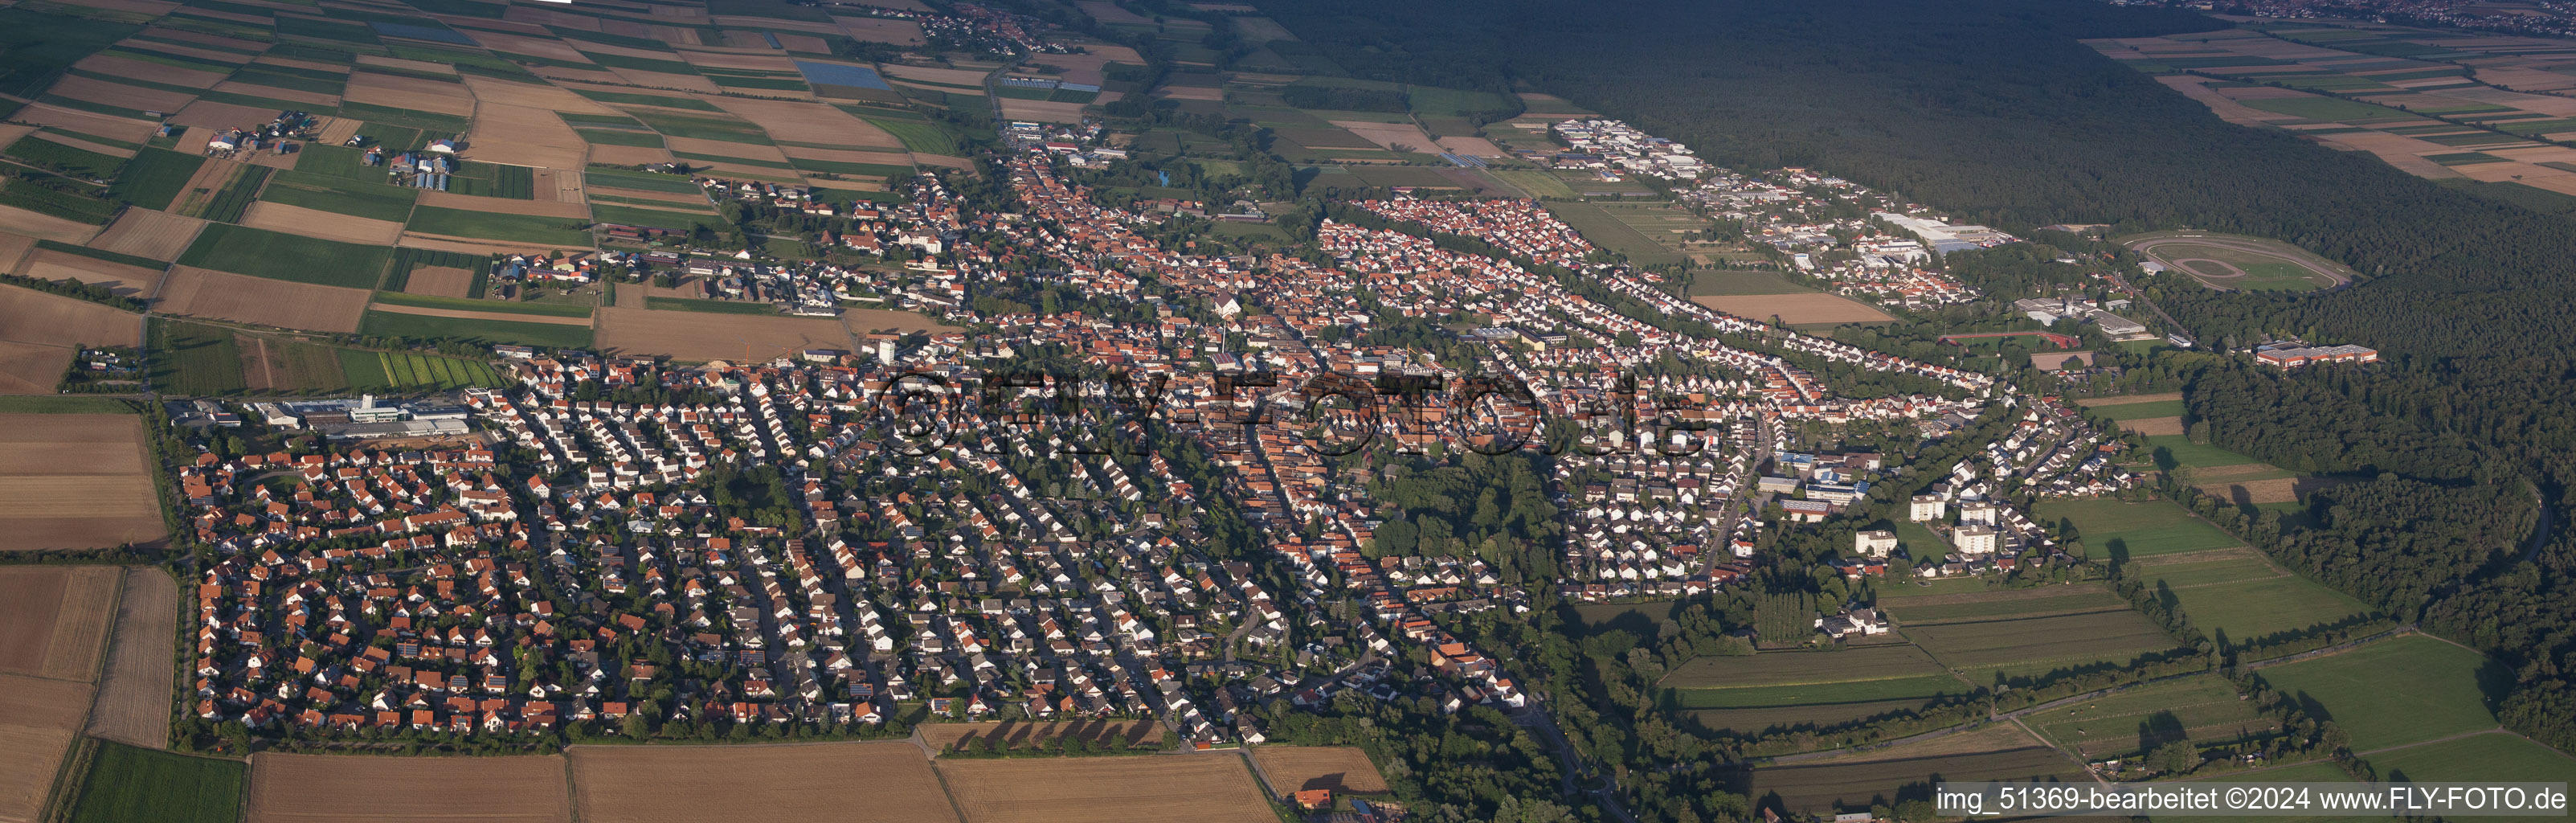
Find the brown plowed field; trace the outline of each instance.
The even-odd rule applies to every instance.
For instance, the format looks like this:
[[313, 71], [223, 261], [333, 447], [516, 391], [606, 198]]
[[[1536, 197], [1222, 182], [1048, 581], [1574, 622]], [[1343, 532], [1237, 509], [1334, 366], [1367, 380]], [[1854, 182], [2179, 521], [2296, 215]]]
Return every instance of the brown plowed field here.
[[110, 651], [87, 728], [89, 735], [149, 748], [159, 748], [168, 744], [174, 691], [174, 659], [178, 590], [175, 578], [157, 567], [136, 567], [125, 570]]
[[353, 118], [323, 117], [323, 124], [317, 132], [316, 142], [325, 145], [341, 145], [359, 134], [364, 122]]
[[29, 252], [36, 247], [37, 238], [8, 233], [0, 233], [0, 271], [19, 273], [21, 263], [29, 258]]
[[1697, 302], [1719, 311], [1750, 319], [1766, 321], [1776, 315], [1782, 322], [1792, 325], [1819, 323], [1880, 322], [1892, 320], [1889, 315], [1865, 304], [1837, 295], [1822, 293], [1796, 293], [1792, 294], [1703, 296], [1692, 298]]
[[2150, 436], [2178, 435], [2185, 434], [2181, 416], [2146, 418], [2121, 421], [2120, 426], [2124, 430]]
[[75, 76], [65, 76], [52, 87], [48, 93], [77, 100], [131, 109], [168, 112], [174, 112], [196, 98], [194, 94], [153, 89], [122, 83]]
[[598, 347], [631, 354], [664, 354], [685, 360], [702, 361], [748, 357], [761, 361], [808, 348], [851, 349], [850, 331], [838, 320], [826, 318], [801, 318], [680, 311], [603, 308], [598, 311], [599, 331], [596, 340]]
[[[112, 602], [118, 574], [104, 567], [49, 566], [0, 568], [0, 624], [10, 630], [0, 634], [0, 672], [62, 680], [86, 681], [93, 678], [105, 629], [108, 604]], [[40, 457], [77, 458], [57, 451], [23, 457], [4, 458], [13, 464]]]
[[82, 718], [89, 705], [92, 685], [84, 681], [51, 680], [17, 675], [0, 675], [0, 821], [23, 823], [39, 819], [63, 761], [82, 724]]
[[610, 165], [636, 165], [671, 162], [674, 158], [663, 148], [639, 146], [592, 145], [589, 151], [589, 162]]
[[841, 821], [845, 823], [929, 823], [959, 819], [921, 751], [906, 741], [678, 747], [674, 746], [579, 746], [568, 748], [577, 803], [584, 823], [688, 823], [742, 818], [743, 809], [758, 809], [761, 819]]
[[833, 18], [847, 34], [857, 40], [907, 45], [920, 44], [925, 42], [919, 22], [881, 18], [837, 18]]
[[75, 279], [84, 284], [107, 287], [120, 296], [149, 300], [158, 284], [163, 272], [156, 270], [52, 250], [39, 250], [29, 257], [23, 268], [25, 276], [57, 281]]
[[205, 225], [205, 221], [149, 209], [129, 208], [114, 221], [90, 245], [99, 249], [160, 260], [173, 260], [191, 244]]
[[[358, 55], [355, 59], [356, 64], [364, 66], [374, 66], [398, 69], [415, 72], [457, 75], [457, 71], [452, 65], [419, 60], [369, 55]], [[345, 73], [351, 69], [343, 65], [339, 70]]]
[[321, 106], [332, 106], [339, 102], [338, 95], [260, 85], [234, 81], [227, 81], [216, 86], [212, 91], [253, 96]]
[[1328, 789], [1337, 794], [1386, 792], [1389, 788], [1364, 750], [1357, 747], [1264, 746], [1253, 748], [1253, 755], [1274, 796], [1286, 798], [1301, 790]]
[[181, 266], [173, 268], [165, 283], [155, 311], [172, 314], [199, 316], [286, 328], [347, 333], [354, 333], [370, 298], [370, 290], [285, 281]]
[[402, 291], [415, 294], [462, 298], [469, 296], [474, 273], [465, 269], [449, 267], [424, 267], [411, 271]]
[[59, 383], [77, 352], [70, 347], [0, 340], [0, 395], [55, 394]]
[[916, 727], [924, 742], [935, 750], [944, 752], [953, 745], [979, 746], [988, 739], [1006, 748], [1020, 748], [1050, 743], [1057, 738], [1069, 735], [1098, 744], [1105, 744], [1114, 737], [1125, 737], [1131, 746], [1158, 746], [1159, 726], [1152, 720], [1039, 722], [929, 723]]
[[391, 244], [402, 233], [403, 224], [264, 201], [250, 203], [241, 220], [241, 225], [309, 237], [375, 245]]
[[473, 196], [433, 190], [424, 190], [419, 193], [419, 205], [491, 213], [504, 213], [570, 219], [588, 219], [589, 211], [585, 204], [577, 202], [567, 203], [542, 200], [526, 200]]
[[146, 455], [140, 419], [130, 415], [12, 415], [0, 415], [0, 550], [110, 547], [129, 542], [149, 542], [167, 536]]
[[1151, 755], [1118, 757], [1022, 758], [941, 761], [937, 767], [968, 823], [1275, 823], [1277, 818], [1239, 756], [1228, 755]]
[[140, 316], [103, 305], [14, 286], [0, 286], [0, 339], [63, 345], [99, 345], [138, 346], [141, 342]]
[[412, 757], [301, 755], [261, 753], [253, 757], [247, 823], [359, 823], [407, 821], [477, 821], [481, 823], [568, 823], [572, 815], [563, 756], [473, 757]]
[[[270, 122], [278, 114], [275, 110], [200, 99], [191, 103], [171, 118], [170, 122], [188, 126], [192, 129], [191, 134], [234, 128], [247, 128]], [[202, 149], [204, 144], [200, 142], [196, 148]]]

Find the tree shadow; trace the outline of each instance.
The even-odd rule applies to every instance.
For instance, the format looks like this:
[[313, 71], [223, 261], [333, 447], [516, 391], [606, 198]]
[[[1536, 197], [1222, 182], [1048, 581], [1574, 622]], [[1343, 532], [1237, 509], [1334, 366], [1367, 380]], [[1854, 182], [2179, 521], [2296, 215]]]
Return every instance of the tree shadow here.
[[2177, 716], [2169, 711], [2157, 711], [2137, 724], [2138, 749], [2143, 752], [2152, 752], [2159, 747], [2171, 742], [2188, 739], [2188, 730]]

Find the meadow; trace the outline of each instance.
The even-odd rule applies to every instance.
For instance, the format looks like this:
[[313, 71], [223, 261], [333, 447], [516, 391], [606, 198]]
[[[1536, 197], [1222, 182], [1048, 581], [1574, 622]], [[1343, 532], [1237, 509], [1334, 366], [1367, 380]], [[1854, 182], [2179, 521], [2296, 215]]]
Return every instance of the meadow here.
[[2472, 781], [2509, 782], [2562, 782], [2576, 785], [2576, 758], [2508, 732], [2498, 731], [2449, 740], [2430, 742], [2369, 755], [2366, 760], [2388, 780], [2413, 782]]
[[108, 189], [108, 195], [147, 209], [165, 209], [183, 190], [186, 184], [206, 161], [205, 157], [157, 148], [144, 148], [129, 162]]
[[2241, 545], [2233, 537], [2192, 515], [2171, 501], [2132, 503], [2109, 498], [2048, 499], [2033, 508], [2033, 515], [2039, 522], [2052, 523], [2064, 518], [2074, 523], [2089, 554], [2102, 558], [2124, 550], [2129, 557], [2143, 557]]
[[560, 348], [582, 348], [591, 345], [592, 331], [589, 327], [462, 318], [437, 317], [370, 310], [365, 315], [360, 328], [360, 334], [418, 340], [455, 339], [487, 344], [503, 343]]
[[2027, 618], [1948, 623], [1905, 628], [1904, 633], [1946, 667], [1969, 670], [1969, 680], [1981, 683], [2000, 677], [2039, 677], [2061, 670], [2101, 664], [2125, 664], [2141, 655], [2175, 648], [2177, 644], [2164, 630], [2133, 610], [2121, 609]]
[[2507, 669], [2475, 652], [2423, 635], [2409, 635], [2376, 642], [2332, 655], [2262, 669], [2257, 673], [2269, 686], [2310, 706], [2310, 714], [2335, 721], [2350, 733], [2352, 750], [2362, 752], [2425, 741], [2457, 733], [2494, 728], [2498, 720], [2490, 707], [2513, 677]]
[[1943, 622], [1968, 621], [2005, 617], [2093, 611], [2126, 607], [2126, 602], [2099, 583], [2070, 586], [2052, 586], [2034, 589], [2007, 589], [1968, 595], [1906, 598], [1884, 606], [1888, 614], [1908, 626], [1920, 626]]
[[151, 346], [159, 354], [152, 362], [151, 380], [157, 390], [180, 395], [218, 395], [238, 392], [246, 387], [241, 368], [241, 354], [230, 330], [205, 325], [156, 317], [150, 321]]
[[553, 218], [493, 212], [481, 212], [420, 205], [412, 211], [408, 228], [415, 232], [461, 237], [500, 240], [568, 247], [586, 248], [592, 245], [593, 238], [589, 230], [566, 228], [566, 224], [581, 224], [589, 221], [575, 218]]
[[2134, 756], [2175, 740], [2190, 739], [2207, 742], [2270, 732], [2277, 724], [2253, 709], [2222, 676], [2197, 675], [2138, 686], [2078, 704], [2024, 716], [2024, 723], [2055, 744], [2080, 751], [2086, 759]]

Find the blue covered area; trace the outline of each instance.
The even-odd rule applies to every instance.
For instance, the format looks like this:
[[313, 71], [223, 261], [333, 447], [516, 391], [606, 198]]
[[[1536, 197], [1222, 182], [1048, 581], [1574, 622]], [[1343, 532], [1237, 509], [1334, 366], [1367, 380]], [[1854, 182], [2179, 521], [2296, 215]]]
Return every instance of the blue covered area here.
[[892, 90], [875, 69], [869, 67], [794, 60], [794, 65], [810, 84], [830, 85], [882, 90]]
[[370, 22], [370, 26], [381, 36], [445, 43], [467, 46], [479, 46], [476, 42], [459, 32], [450, 29], [429, 27], [398, 23]]

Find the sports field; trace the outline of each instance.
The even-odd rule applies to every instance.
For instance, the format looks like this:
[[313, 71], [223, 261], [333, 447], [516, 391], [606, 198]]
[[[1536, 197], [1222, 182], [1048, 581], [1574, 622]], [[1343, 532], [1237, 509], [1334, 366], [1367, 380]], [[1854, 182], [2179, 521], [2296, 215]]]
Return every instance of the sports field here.
[[2109, 498], [2073, 498], [2045, 500], [2033, 508], [2033, 517], [2046, 524], [2064, 519], [2073, 521], [2089, 556], [2110, 557], [2121, 551], [2134, 558], [2240, 545], [2238, 541], [2212, 525], [2195, 517], [2170, 500], [2132, 503]]
[[2261, 669], [2258, 675], [2275, 689], [2312, 706], [2311, 711], [2338, 723], [2350, 733], [2352, 750], [2365, 751], [2419, 742], [2462, 732], [2493, 728], [2498, 724], [2491, 704], [2513, 680], [2510, 670], [2476, 652], [2419, 634], [2371, 643], [2332, 655]]
[[[2284, 243], [2261, 238], [2200, 234], [2166, 234], [2126, 240], [2126, 246], [2213, 289], [2256, 291], [2305, 291], [2335, 286], [2354, 279], [2351, 270]], [[2323, 98], [2315, 98], [2317, 104], [2364, 105]], [[2303, 100], [2260, 100], [2248, 102], [2281, 104], [2310, 102]]]

